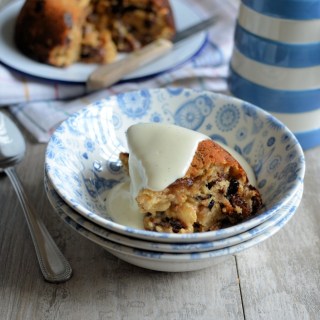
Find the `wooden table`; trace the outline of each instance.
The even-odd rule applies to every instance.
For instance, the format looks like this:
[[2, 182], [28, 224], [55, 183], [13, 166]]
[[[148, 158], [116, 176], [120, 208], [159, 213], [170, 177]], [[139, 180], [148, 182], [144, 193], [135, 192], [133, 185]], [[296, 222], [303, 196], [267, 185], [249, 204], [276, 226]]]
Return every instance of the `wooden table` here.
[[98, 320], [111, 319], [206, 319], [320, 319], [320, 228], [319, 199], [320, 147], [307, 151], [306, 155], [307, 167], [303, 200], [294, 217], [280, 232], [261, 244], [235, 256], [231, 256], [223, 263], [201, 271], [182, 273], [168, 273], [149, 271], [123, 262], [72, 230], [59, 219], [48, 202], [43, 185], [43, 164], [46, 145], [35, 143], [26, 131], [27, 149], [26, 158], [17, 166], [17, 171], [33, 204], [59, 246], [72, 265], [74, 273], [72, 279], [63, 284], [51, 284], [44, 281], [40, 272], [30, 235], [21, 208], [8, 178], [0, 173], [0, 319], [94, 319]]

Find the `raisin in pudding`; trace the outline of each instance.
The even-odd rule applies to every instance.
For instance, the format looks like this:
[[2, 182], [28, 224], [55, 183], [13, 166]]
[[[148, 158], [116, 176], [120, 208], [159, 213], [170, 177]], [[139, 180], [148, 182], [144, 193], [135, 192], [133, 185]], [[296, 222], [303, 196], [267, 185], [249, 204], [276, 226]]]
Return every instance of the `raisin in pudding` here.
[[[127, 137], [129, 153], [120, 153], [120, 159], [130, 178], [130, 189], [127, 193], [131, 198], [130, 206], [141, 215], [144, 229], [158, 232], [179, 233], [187, 233], [211, 231], [240, 222], [256, 214], [263, 204], [259, 191], [255, 188], [251, 171], [241, 158], [241, 164], [226, 149], [203, 134], [177, 126], [151, 123], [132, 125], [127, 132]], [[120, 194], [126, 184], [119, 184], [113, 194]], [[111, 210], [115, 209], [117, 203], [113, 202]], [[250, 180], [244, 168], [249, 172]], [[121, 198], [122, 203], [125, 198]]]

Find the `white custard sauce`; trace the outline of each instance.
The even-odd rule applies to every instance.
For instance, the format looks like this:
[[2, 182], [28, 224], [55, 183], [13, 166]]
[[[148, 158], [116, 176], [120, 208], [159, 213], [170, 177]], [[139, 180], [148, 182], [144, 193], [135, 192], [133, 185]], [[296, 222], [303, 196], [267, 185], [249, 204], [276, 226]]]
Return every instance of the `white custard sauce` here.
[[[136, 228], [143, 229], [143, 215], [139, 211], [135, 199], [141, 189], [146, 188], [154, 191], [158, 191], [162, 190], [175, 181], [185, 175], [191, 163], [199, 142], [211, 138], [198, 132], [177, 126], [168, 124], [150, 123], [142, 123], [131, 126], [127, 131], [127, 139], [129, 151], [129, 165], [130, 181], [117, 184], [108, 194], [107, 209], [114, 221], [120, 224]], [[240, 164], [246, 172], [251, 185], [255, 185], [255, 177], [251, 168], [242, 156], [232, 149], [224, 145], [222, 145]]]
[[108, 194], [107, 199], [107, 209], [114, 222], [118, 223], [122, 225], [139, 229], [144, 229], [143, 224], [143, 214], [139, 211], [138, 206], [135, 200], [132, 196], [130, 190], [130, 181], [125, 181], [127, 182], [120, 183], [113, 187]]

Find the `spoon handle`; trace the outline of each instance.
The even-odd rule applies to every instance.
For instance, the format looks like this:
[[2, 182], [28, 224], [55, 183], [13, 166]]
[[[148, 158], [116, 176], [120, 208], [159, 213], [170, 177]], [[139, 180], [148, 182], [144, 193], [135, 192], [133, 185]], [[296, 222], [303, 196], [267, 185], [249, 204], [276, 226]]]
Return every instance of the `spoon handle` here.
[[41, 220], [36, 216], [32, 207], [24, 191], [24, 189], [13, 167], [9, 167], [4, 170], [11, 182], [16, 192], [23, 210], [31, 235], [35, 248], [36, 253], [43, 276], [47, 281], [56, 283], [68, 280], [72, 274], [72, 270], [70, 265], [59, 249]]

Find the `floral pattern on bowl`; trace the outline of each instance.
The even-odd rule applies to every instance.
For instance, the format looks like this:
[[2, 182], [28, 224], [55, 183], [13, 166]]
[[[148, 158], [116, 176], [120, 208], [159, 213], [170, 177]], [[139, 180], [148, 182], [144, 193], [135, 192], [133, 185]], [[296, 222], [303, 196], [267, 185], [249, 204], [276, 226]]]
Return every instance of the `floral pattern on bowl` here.
[[[181, 88], [167, 88], [136, 91], [108, 97], [93, 104], [72, 115], [57, 128], [48, 143], [45, 159], [45, 168], [47, 176], [57, 192], [72, 208], [87, 218], [107, 229], [138, 238], [168, 242], [191, 242], [208, 241], [225, 238], [245, 231], [267, 220], [294, 195], [303, 182], [305, 167], [304, 157], [301, 147], [292, 133], [279, 121], [263, 110], [241, 100], [207, 91], [198, 91]], [[127, 149], [125, 133], [128, 127], [136, 122], [153, 122], [174, 123], [203, 133], [215, 140], [223, 143], [234, 149], [244, 157], [253, 169], [257, 180], [257, 185], [261, 192], [265, 206], [259, 215], [232, 227], [206, 233], [184, 234], [165, 234], [136, 229], [113, 222], [106, 208], [106, 192], [125, 177], [118, 156], [119, 152]]]
[[[302, 196], [302, 190], [303, 186], [301, 186], [294, 196], [282, 207], [286, 214], [272, 226], [266, 229], [263, 233], [259, 234], [248, 240], [243, 239], [239, 243], [225, 247], [226, 248], [215, 249], [204, 252], [172, 253], [163, 252], [159, 251], [145, 250], [136, 247], [132, 247], [119, 243], [114, 242], [99, 236], [83, 227], [83, 226], [72, 219], [65, 212], [61, 202], [52, 201], [52, 203], [57, 213], [62, 220], [75, 231], [84, 237], [103, 248], [120, 259], [134, 265], [144, 268], [158, 271], [171, 272], [182, 272], [199, 270], [210, 267], [223, 261], [227, 256], [236, 254], [248, 249], [266, 240], [283, 228], [294, 215], [300, 203]], [[51, 200], [49, 188], [47, 189], [48, 195]], [[254, 232], [254, 228], [247, 232]], [[273, 219], [274, 216], [269, 219]]]
[[178, 253], [203, 252], [225, 248], [250, 240], [257, 236], [261, 235], [274, 227], [289, 214], [292, 207], [293, 202], [297, 208], [302, 197], [303, 191], [303, 184], [298, 190], [292, 199], [285, 205], [278, 210], [271, 218], [257, 226], [245, 232], [237, 234], [233, 236], [222, 239], [210, 241], [191, 243], [166, 243], [135, 239], [131, 237], [128, 237], [104, 228], [90, 221], [71, 208], [57, 193], [52, 186], [52, 185], [45, 175], [44, 182], [47, 196], [51, 204], [56, 211], [62, 212], [77, 224], [86, 230], [102, 238], [133, 248], [159, 252]]

